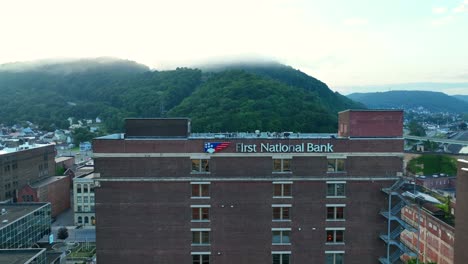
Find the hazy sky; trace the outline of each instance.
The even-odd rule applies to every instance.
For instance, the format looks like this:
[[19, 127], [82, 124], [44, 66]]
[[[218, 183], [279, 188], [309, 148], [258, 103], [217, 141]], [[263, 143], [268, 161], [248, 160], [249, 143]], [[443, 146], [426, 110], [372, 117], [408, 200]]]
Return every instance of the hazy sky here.
[[251, 58], [273, 59], [299, 69], [327, 83], [332, 89], [345, 93], [350, 92], [347, 87], [380, 84], [420, 82], [454, 82], [467, 84], [453, 88], [450, 93], [468, 93], [468, 0], [325, 0], [282, 1], [276, 0], [184, 1], [130, 0], [125, 1], [89, 0], [70, 1], [66, 0], [16, 0], [12, 1], [0, 1], [0, 63], [60, 57], [89, 57], [110, 56], [133, 60], [157, 69], [165, 69], [180, 66], [188, 66], [211, 60], [229, 60]]

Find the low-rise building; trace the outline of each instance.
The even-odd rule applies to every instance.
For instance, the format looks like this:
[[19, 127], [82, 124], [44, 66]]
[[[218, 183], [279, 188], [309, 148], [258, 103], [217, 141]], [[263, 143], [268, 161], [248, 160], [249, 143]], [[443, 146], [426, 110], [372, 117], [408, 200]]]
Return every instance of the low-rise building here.
[[19, 190], [18, 195], [18, 202], [47, 202], [51, 203], [52, 217], [55, 217], [70, 207], [70, 189], [71, 181], [69, 176], [52, 176], [25, 186]]
[[45, 235], [50, 234], [51, 218], [51, 208], [50, 203], [20, 203], [16, 204], [0, 204], [1, 211], [0, 218], [0, 249], [21, 248], [28, 248], [41, 239]]
[[59, 157], [55, 158], [56, 168], [63, 168], [65, 172], [65, 170], [73, 168], [75, 163], [75, 157], [73, 156], [62, 156], [64, 157]]
[[[455, 228], [437, 217], [439, 210], [436, 210], [436, 207], [432, 205], [423, 205], [421, 209], [414, 205], [410, 205], [403, 208], [401, 212], [401, 218], [414, 227], [419, 228], [419, 234], [416, 232], [403, 231], [400, 237], [401, 241], [415, 252], [420, 252], [419, 257], [422, 262], [435, 262], [439, 264], [454, 264], [454, 256]], [[405, 261], [409, 259], [409, 256], [404, 256]]]
[[48, 264], [46, 253], [46, 249], [42, 248], [29, 248], [25, 249], [0, 249], [0, 263], [19, 264]]
[[41, 180], [50, 176], [55, 175], [55, 163], [54, 159], [55, 155], [55, 149], [54, 145], [33, 144], [23, 144], [16, 147], [7, 147], [0, 150], [0, 178], [2, 182], [0, 185], [0, 201], [11, 200], [15, 200], [19, 189], [28, 184]]
[[415, 181], [416, 181], [416, 184], [424, 187], [428, 189], [454, 189], [455, 187], [456, 181], [456, 177], [452, 176], [448, 176], [443, 174], [434, 174], [436, 175], [424, 176], [418, 176]]
[[74, 219], [75, 225], [94, 226], [96, 222], [95, 213], [95, 205], [94, 182], [94, 178], [98, 176], [96, 173], [91, 173], [84, 175], [80, 176], [73, 179], [74, 207]]

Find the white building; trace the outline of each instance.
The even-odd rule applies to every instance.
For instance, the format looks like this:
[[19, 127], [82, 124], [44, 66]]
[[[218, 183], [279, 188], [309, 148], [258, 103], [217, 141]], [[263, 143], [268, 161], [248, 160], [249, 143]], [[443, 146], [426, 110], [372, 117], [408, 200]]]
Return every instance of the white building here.
[[95, 213], [95, 206], [94, 183], [94, 178], [99, 176], [95, 173], [91, 173], [81, 176], [79, 176], [73, 179], [74, 203], [74, 221], [75, 225], [94, 226], [96, 222]]

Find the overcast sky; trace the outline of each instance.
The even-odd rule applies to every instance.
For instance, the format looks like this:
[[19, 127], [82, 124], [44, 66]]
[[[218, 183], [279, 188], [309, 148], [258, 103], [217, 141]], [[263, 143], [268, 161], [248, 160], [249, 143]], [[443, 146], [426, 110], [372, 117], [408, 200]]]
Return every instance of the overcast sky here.
[[462, 83], [460, 87], [452, 87], [449, 93], [459, 93], [468, 94], [468, 0], [326, 0], [305, 0], [301, 1], [285, 0], [232, 0], [228, 1], [216, 0], [169, 0], [165, 1], [149, 0], [129, 0], [125, 1], [89, 0], [70, 1], [65, 0], [0, 1], [0, 63], [50, 58], [87, 57], [109, 56], [133, 60], [157, 69], [164, 69], [198, 64], [207, 61], [229, 60], [250, 58], [273, 59], [299, 69], [327, 83], [332, 89], [347, 94], [352, 86], [383, 85], [395, 83], [431, 82]]

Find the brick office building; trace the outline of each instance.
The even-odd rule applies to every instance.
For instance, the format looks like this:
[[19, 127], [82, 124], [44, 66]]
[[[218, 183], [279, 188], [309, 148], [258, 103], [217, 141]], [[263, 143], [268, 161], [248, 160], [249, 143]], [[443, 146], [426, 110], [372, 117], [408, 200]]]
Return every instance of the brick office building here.
[[16, 199], [18, 190], [27, 184], [35, 182], [46, 178], [55, 175], [55, 145], [33, 144], [25, 144], [12, 148], [5, 148], [0, 150], [0, 201]]
[[468, 179], [468, 160], [458, 159], [457, 188], [456, 192], [457, 196], [456, 210], [455, 225], [455, 232], [456, 236], [455, 241], [455, 250], [454, 254], [455, 264], [460, 264], [467, 263], [468, 259], [468, 251], [466, 248], [468, 244]]
[[101, 175], [96, 181], [96, 215], [97, 257], [100, 263], [181, 263], [208, 264], [271, 263], [275, 264], [304, 263], [376, 263], [380, 257], [387, 255], [387, 245], [378, 237], [387, 231], [387, 219], [378, 213], [387, 206], [387, 196], [381, 189], [395, 183], [403, 169], [402, 111], [350, 111], [339, 112], [339, 134], [263, 133], [192, 134], [188, 119], [129, 119], [126, 124], [126, 134], [111, 135], [93, 140], [95, 171]]

